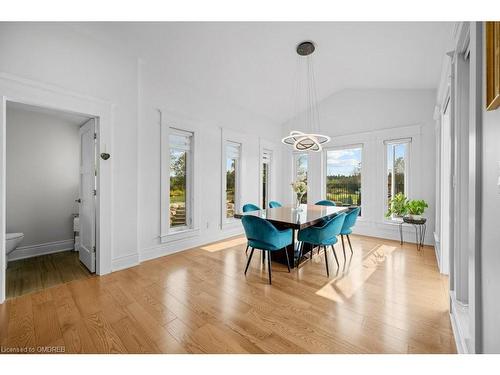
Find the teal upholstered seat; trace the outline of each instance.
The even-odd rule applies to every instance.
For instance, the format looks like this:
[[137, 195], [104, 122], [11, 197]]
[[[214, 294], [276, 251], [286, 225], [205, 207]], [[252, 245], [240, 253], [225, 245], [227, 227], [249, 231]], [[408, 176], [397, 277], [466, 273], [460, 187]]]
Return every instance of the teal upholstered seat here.
[[345, 247], [344, 240], [343, 236], [346, 235], [351, 252], [353, 255], [353, 251], [349, 236], [352, 232], [352, 228], [353, 228], [359, 215], [360, 209], [360, 207], [356, 207], [346, 214], [346, 217], [340, 233], [342, 241], [343, 251], [344, 255], [344, 259], [346, 259], [345, 251]]
[[336, 203], [332, 201], [328, 200], [321, 200], [317, 202], [316, 201], [315, 205], [330, 206], [336, 206]]
[[243, 212], [247, 212], [260, 210], [262, 209], [258, 206], [254, 204], [250, 203], [243, 205], [242, 210]]
[[[303, 244], [308, 243], [313, 247], [318, 246], [324, 248], [327, 275], [329, 276], [327, 253], [327, 247], [331, 246], [337, 265], [339, 265], [335, 250], [333, 245], [337, 243], [337, 235], [339, 235], [343, 225], [346, 215], [345, 213], [341, 213], [325, 223], [325, 224], [319, 227], [313, 226], [299, 231], [298, 239], [301, 243], [299, 262], [302, 255]], [[312, 254], [312, 248], [311, 250], [311, 256]]]
[[[254, 204], [250, 203], [247, 204], [246, 204], [242, 207], [242, 211], [244, 212], [257, 211], [262, 209], [258, 206]], [[248, 243], [246, 249], [245, 253], [247, 254], [250, 246]]]
[[245, 270], [245, 274], [246, 274], [255, 249], [268, 252], [268, 260], [269, 282], [271, 285], [271, 252], [280, 250], [284, 250], [286, 255], [288, 270], [290, 273], [288, 254], [286, 247], [292, 243], [292, 229], [279, 230], [266, 220], [256, 216], [250, 215], [246, 215], [242, 217], [242, 222], [249, 245], [252, 249]]
[[275, 208], [282, 207], [282, 204], [280, 202], [274, 201], [270, 201], [269, 203], [269, 207], [271, 208]]

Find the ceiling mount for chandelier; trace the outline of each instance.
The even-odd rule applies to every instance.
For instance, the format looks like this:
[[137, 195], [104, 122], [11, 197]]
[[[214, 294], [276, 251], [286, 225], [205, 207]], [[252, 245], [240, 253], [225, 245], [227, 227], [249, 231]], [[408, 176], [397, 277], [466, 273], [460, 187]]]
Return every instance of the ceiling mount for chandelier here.
[[[306, 110], [303, 117], [297, 118], [303, 122], [303, 127], [305, 131], [292, 130], [288, 136], [282, 139], [282, 143], [293, 146], [294, 151], [309, 151], [318, 152], [322, 150], [322, 145], [330, 142], [330, 137], [320, 134], [318, 103], [315, 82], [314, 68], [312, 59], [312, 55], [316, 48], [315, 44], [311, 41], [304, 41], [297, 46], [296, 51], [298, 55], [305, 58], [306, 66], [307, 70], [306, 75], [306, 85], [305, 100]], [[300, 97], [301, 85], [297, 84], [297, 95]], [[296, 81], [299, 82], [299, 76]]]

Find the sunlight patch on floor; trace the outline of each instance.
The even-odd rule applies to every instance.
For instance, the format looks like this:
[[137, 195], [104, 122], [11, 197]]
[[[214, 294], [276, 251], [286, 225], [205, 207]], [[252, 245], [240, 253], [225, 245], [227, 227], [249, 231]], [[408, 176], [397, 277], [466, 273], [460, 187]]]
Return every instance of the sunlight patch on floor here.
[[200, 247], [202, 248], [200, 249], [210, 252], [215, 252], [228, 249], [239, 245], [246, 244], [247, 240], [245, 237], [239, 237], [237, 238], [236, 238], [220, 242]]
[[361, 264], [355, 265], [350, 269], [346, 275], [340, 276], [330, 281], [315, 293], [318, 295], [338, 303], [343, 303], [346, 299], [350, 299], [363, 285], [377, 269], [380, 264], [384, 263], [388, 256], [397, 249], [395, 246], [381, 245], [372, 250], [363, 260]]

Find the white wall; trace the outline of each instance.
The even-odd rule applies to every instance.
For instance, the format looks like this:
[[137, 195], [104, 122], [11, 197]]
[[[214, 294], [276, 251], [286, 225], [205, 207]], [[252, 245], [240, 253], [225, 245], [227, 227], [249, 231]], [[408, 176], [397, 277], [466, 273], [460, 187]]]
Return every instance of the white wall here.
[[51, 85], [86, 96], [103, 99], [113, 104], [113, 144], [107, 145], [112, 161], [112, 256], [114, 267], [117, 262], [125, 257], [138, 257], [137, 234], [137, 133], [138, 114], [137, 110], [138, 94], [138, 66], [136, 59], [120, 55], [110, 49], [62, 24], [52, 23], [0, 23], [0, 72]]
[[7, 143], [6, 160], [7, 166], [6, 191], [6, 232], [22, 232], [25, 236], [21, 247], [73, 239], [73, 213], [77, 212], [75, 201], [79, 194], [79, 125], [57, 116], [14, 108], [7, 106]]
[[[322, 101], [319, 106], [321, 131], [333, 138], [330, 147], [363, 143], [362, 177], [363, 217], [358, 223], [356, 229], [357, 233], [388, 238], [399, 239], [398, 228], [384, 221], [385, 201], [383, 188], [385, 173], [383, 139], [391, 139], [410, 136], [413, 138], [412, 146], [410, 186], [410, 198], [427, 200], [429, 206], [424, 215], [428, 220], [426, 243], [433, 244], [435, 197], [435, 147], [433, 114], [435, 101], [435, 90], [399, 90], [379, 89], [353, 90], [339, 92]], [[310, 203], [324, 198], [322, 195], [323, 173], [322, 169], [323, 155], [313, 154], [309, 164], [310, 172]], [[283, 180], [292, 181], [291, 153], [285, 150], [284, 156]], [[283, 136], [293, 128], [299, 129], [300, 118], [289, 121], [283, 128]], [[407, 227], [404, 240], [415, 241], [414, 233]], [[288, 185], [284, 185], [283, 195], [292, 198]]]
[[[200, 97], [195, 90], [186, 85], [171, 85], [175, 81], [174, 70], [170, 72], [144, 63], [141, 76], [142, 88], [141, 111], [141, 125], [139, 135], [139, 240], [142, 260], [181, 250], [226, 237], [242, 231], [241, 223], [237, 221], [232, 225], [221, 227], [221, 156], [221, 129], [226, 129], [225, 134], [234, 134], [242, 144], [243, 162], [241, 186], [242, 193], [241, 200], [242, 204], [249, 202], [259, 204], [259, 184], [260, 150], [263, 146], [273, 149], [275, 177], [273, 182], [271, 199], [282, 199], [278, 194], [281, 148], [279, 127], [240, 108], [236, 109], [229, 107], [212, 97]], [[160, 160], [160, 126], [158, 109], [162, 110], [163, 120], [167, 125], [195, 131], [196, 142], [195, 157], [197, 161], [195, 183], [200, 185], [198, 199], [194, 202], [198, 225], [195, 232], [180, 240], [165, 239], [167, 243], [162, 243], [160, 239], [161, 228], [160, 217]]]
[[[500, 311], [500, 233], [499, 229], [500, 195], [500, 188], [497, 184], [500, 173], [500, 108], [493, 111], [484, 111], [485, 106], [483, 103], [482, 148], [482, 167], [481, 172], [482, 176], [481, 233], [481, 260], [482, 318], [483, 352], [488, 353], [500, 353], [500, 327], [499, 323]], [[484, 82], [483, 88], [487, 87]]]

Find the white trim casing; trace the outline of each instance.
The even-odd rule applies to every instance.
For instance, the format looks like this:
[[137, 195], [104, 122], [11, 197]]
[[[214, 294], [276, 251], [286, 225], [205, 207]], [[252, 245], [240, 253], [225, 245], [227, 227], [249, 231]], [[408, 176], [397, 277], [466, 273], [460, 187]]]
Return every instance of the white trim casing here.
[[160, 214], [161, 228], [160, 239], [162, 243], [166, 243], [178, 240], [178, 239], [191, 237], [199, 235], [200, 217], [200, 206], [195, 203], [200, 201], [200, 181], [195, 177], [199, 175], [199, 124], [164, 110], [159, 110], [160, 116], [160, 150], [161, 160], [160, 164], [161, 172], [161, 182], [160, 184], [162, 192], [169, 192], [170, 186], [170, 146], [169, 137], [172, 132], [179, 131], [191, 134], [191, 140], [190, 153], [191, 157], [189, 163], [188, 170], [187, 183], [188, 187], [187, 202], [191, 224], [181, 230], [171, 230], [170, 225], [169, 208], [170, 200], [167, 194], [161, 194], [160, 203]]
[[7, 101], [17, 102], [42, 107], [50, 108], [97, 118], [96, 130], [97, 136], [97, 153], [106, 152], [111, 154], [111, 158], [105, 162], [99, 157], [97, 161], [96, 232], [96, 246], [97, 250], [96, 273], [102, 275], [111, 272], [112, 249], [113, 241], [113, 200], [112, 191], [113, 187], [112, 168], [114, 162], [113, 153], [113, 115], [114, 105], [107, 101], [81, 94], [56, 86], [27, 79], [6, 73], [0, 72], [0, 79], [0, 175], [0, 296], [0, 304], [5, 300], [5, 191], [5, 141], [6, 116], [5, 111]]

